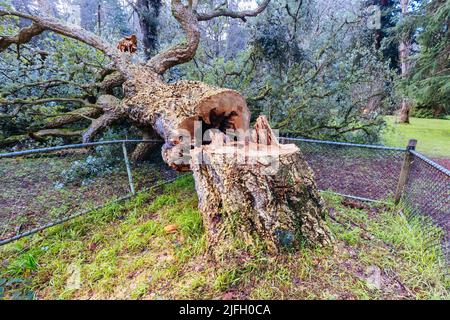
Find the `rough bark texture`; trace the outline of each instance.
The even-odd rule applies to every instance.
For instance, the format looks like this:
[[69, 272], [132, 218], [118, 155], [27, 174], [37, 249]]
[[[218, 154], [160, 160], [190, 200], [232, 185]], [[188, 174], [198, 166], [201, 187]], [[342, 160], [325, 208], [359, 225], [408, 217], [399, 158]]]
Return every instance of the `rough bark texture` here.
[[[200, 209], [206, 231], [209, 251], [215, 256], [220, 255], [237, 241], [244, 240], [248, 245], [260, 242], [265, 243], [269, 251], [274, 253], [279, 252], [282, 247], [293, 247], [303, 240], [312, 245], [327, 246], [333, 244], [333, 238], [324, 221], [325, 216], [323, 202], [315, 184], [313, 174], [296, 145], [280, 145], [274, 142], [272, 137], [267, 139], [267, 133], [264, 141], [273, 140], [271, 145], [241, 142], [228, 142], [220, 146], [224, 140], [214, 139], [214, 143], [193, 149], [191, 168], [194, 174]], [[255, 137], [260, 133], [257, 128]]]
[[189, 157], [189, 153], [183, 152], [187, 142], [182, 140], [194, 136], [194, 121], [201, 121], [206, 128], [217, 128], [221, 130], [232, 129], [244, 129], [248, 128], [250, 116], [245, 100], [240, 94], [233, 90], [210, 86], [200, 82], [192, 81], [180, 81], [173, 84], [167, 84], [156, 80], [150, 85], [146, 82], [136, 85], [135, 81], [127, 91], [137, 91], [133, 94], [126, 93], [131, 97], [124, 100], [122, 104], [124, 114], [140, 127], [151, 126], [165, 141], [162, 152], [163, 158], [174, 169], [185, 171], [189, 169], [188, 160], [184, 156]]
[[100, 108], [103, 109], [103, 114], [98, 118], [94, 120], [88, 129], [84, 133], [82, 137], [84, 142], [88, 142], [92, 140], [100, 131], [116, 122], [124, 116], [120, 109], [121, 101], [115, 97], [111, 95], [101, 95], [98, 99], [97, 103]]
[[[167, 164], [178, 170], [193, 169], [199, 200], [199, 204], [208, 238], [208, 246], [213, 253], [220, 254], [220, 248], [233, 248], [233, 242], [243, 240], [248, 243], [263, 241], [271, 252], [279, 252], [282, 246], [295, 246], [303, 239], [311, 244], [325, 246], [333, 243], [333, 238], [325, 224], [323, 205], [311, 172], [300, 151], [295, 145], [279, 145], [265, 117], [257, 119], [254, 133], [238, 140], [227, 139], [223, 133], [229, 128], [239, 132], [248, 130], [250, 115], [244, 98], [236, 91], [224, 88], [219, 88], [195, 81], [181, 81], [171, 84], [164, 82], [162, 75], [171, 67], [192, 60], [201, 39], [197, 21], [222, 16], [243, 19], [256, 15], [263, 11], [271, 0], [265, 0], [254, 10], [236, 12], [225, 9], [218, 9], [209, 13], [197, 13], [191, 0], [187, 6], [180, 0], [171, 0], [172, 14], [177, 19], [186, 35], [186, 41], [158, 54], [144, 64], [136, 63], [94, 34], [76, 26], [68, 25], [49, 17], [37, 17], [19, 12], [0, 10], [0, 16], [16, 16], [33, 21], [33, 28], [22, 30], [17, 37], [1, 38], [0, 49], [13, 43], [20, 44], [25, 34], [27, 40], [42, 30], [49, 30], [83, 42], [104, 52], [112, 61], [115, 71], [107, 74], [99, 87], [102, 92], [109, 93], [114, 86], [122, 85], [124, 99], [120, 100], [109, 94], [100, 95], [95, 106], [91, 106], [80, 100], [86, 107], [99, 108], [102, 113], [83, 134], [83, 141], [91, 141], [96, 134], [116, 121], [126, 118], [142, 131], [145, 138], [152, 138], [155, 133], [165, 140], [161, 153]], [[207, 129], [216, 129], [216, 133], [211, 134], [212, 143], [208, 145], [199, 144], [195, 137], [198, 132], [196, 122], [202, 125], [201, 136]], [[133, 155], [134, 160], [142, 158], [150, 146], [140, 145]], [[61, 134], [51, 128], [35, 136]], [[23, 105], [30, 101], [19, 101]]]
[[[409, 71], [409, 66], [408, 59], [410, 51], [410, 47], [411, 45], [407, 35], [403, 35], [402, 39], [399, 46], [399, 54], [401, 66], [401, 77], [406, 77]], [[411, 106], [409, 102], [406, 97], [402, 97], [401, 107], [399, 111], [399, 122], [409, 124], [409, 118], [410, 114]], [[408, 8], [409, 0], [400, 0], [402, 15], [405, 16], [408, 14]]]

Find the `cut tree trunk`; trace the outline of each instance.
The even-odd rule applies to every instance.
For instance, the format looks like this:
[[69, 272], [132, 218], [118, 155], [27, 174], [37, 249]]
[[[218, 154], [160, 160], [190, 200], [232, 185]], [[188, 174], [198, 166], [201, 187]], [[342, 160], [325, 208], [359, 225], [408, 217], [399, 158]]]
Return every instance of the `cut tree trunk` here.
[[[172, 84], [164, 83], [163, 74], [172, 67], [193, 60], [200, 41], [199, 21], [205, 21], [221, 16], [243, 19], [260, 14], [271, 0], [265, 0], [254, 9], [237, 12], [219, 9], [199, 15], [190, 1], [190, 5], [180, 0], [171, 0], [172, 13], [186, 35], [184, 41], [154, 56], [144, 64], [132, 62], [131, 57], [118, 51], [99, 37], [76, 26], [64, 24], [50, 17], [39, 17], [0, 9], [0, 15], [27, 18], [33, 22], [31, 27], [20, 31], [17, 36], [0, 39], [0, 51], [13, 43], [18, 45], [47, 30], [81, 41], [101, 51], [110, 58], [120, 78], [112, 74], [103, 80], [107, 87], [99, 87], [104, 94], [99, 97], [97, 103], [102, 112], [83, 135], [83, 141], [90, 141], [99, 132], [116, 122], [126, 118], [147, 135], [155, 133], [164, 140], [162, 155], [168, 165], [180, 171], [192, 169], [199, 197], [199, 206], [202, 213], [210, 251], [217, 256], [223, 250], [232, 252], [235, 243], [264, 243], [269, 252], [278, 252], [284, 247], [292, 247], [304, 240], [313, 245], [325, 246], [333, 244], [333, 237], [325, 224], [323, 203], [315, 184], [312, 173], [296, 145], [279, 145], [265, 117], [258, 118], [253, 134], [248, 134], [250, 115], [245, 99], [236, 91], [224, 88], [219, 88], [195, 81], [180, 81]], [[114, 86], [122, 84], [124, 100], [120, 100], [109, 94]], [[145, 153], [147, 147], [139, 146], [134, 157], [139, 158]], [[210, 141], [203, 141], [203, 134], [210, 130]], [[226, 137], [224, 133], [233, 130], [235, 135]]]
[[[244, 97], [234, 90], [214, 87], [197, 81], [180, 81], [173, 84], [168, 84], [161, 82], [133, 81], [128, 89], [135, 92], [127, 95], [131, 97], [124, 99], [122, 104], [123, 110], [136, 126], [143, 128], [152, 128], [165, 142], [162, 149], [162, 157], [169, 166], [179, 171], [188, 171], [189, 167], [191, 143], [194, 139], [196, 122], [203, 130], [200, 135], [208, 129], [215, 128], [222, 131], [229, 129], [238, 130], [246, 130], [249, 125], [250, 113], [247, 107]], [[140, 77], [147, 80], [149, 77]]]
[[[401, 77], [404, 78], [408, 75], [409, 69], [409, 65], [408, 58], [410, 54], [410, 50], [411, 44], [407, 34], [403, 34], [399, 46], [399, 54], [401, 70]], [[399, 122], [402, 123], [409, 124], [409, 119], [411, 107], [409, 101], [404, 97], [403, 97], [400, 110], [400, 115]], [[408, 10], [409, 0], [400, 0], [402, 15], [405, 16], [408, 14]]]
[[209, 252], [216, 258], [233, 249], [238, 241], [243, 241], [248, 245], [263, 243], [270, 253], [278, 253], [282, 248], [298, 246], [303, 240], [312, 245], [329, 246], [333, 244], [333, 237], [325, 222], [325, 212], [323, 202], [315, 184], [313, 174], [296, 145], [279, 145], [264, 116], [260, 117], [256, 123], [251, 141], [228, 141], [222, 133], [214, 134], [211, 144], [197, 147], [192, 150], [192, 168], [199, 200], [199, 208], [202, 214], [204, 226], [206, 231]]
[[[278, 252], [284, 247], [298, 246], [302, 240], [312, 245], [327, 246], [333, 244], [333, 237], [325, 223], [325, 211], [311, 171], [296, 145], [280, 145], [265, 117], [259, 117], [252, 133], [248, 133], [250, 114], [244, 97], [234, 90], [214, 87], [198, 81], [184, 81], [168, 84], [157, 80], [149, 82], [149, 76], [142, 75], [124, 84], [125, 98], [122, 103], [123, 111], [140, 128], [152, 128], [165, 141], [162, 151], [163, 160], [173, 168], [180, 171], [193, 171], [210, 252], [216, 257], [233, 250], [235, 243], [243, 240], [249, 244], [264, 243], [269, 252]], [[231, 137], [224, 135], [230, 131], [234, 133]], [[203, 141], [208, 134], [210, 139]]]

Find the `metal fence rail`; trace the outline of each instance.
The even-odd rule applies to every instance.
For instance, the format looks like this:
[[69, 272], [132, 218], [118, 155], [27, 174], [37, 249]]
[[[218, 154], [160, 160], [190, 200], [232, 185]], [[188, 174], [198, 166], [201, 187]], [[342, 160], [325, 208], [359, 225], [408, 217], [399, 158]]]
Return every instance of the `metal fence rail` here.
[[282, 138], [280, 142], [287, 143], [292, 143], [297, 144], [314, 173], [317, 185], [322, 190], [329, 190], [344, 195], [367, 200], [372, 200], [385, 201], [393, 197], [395, 193], [406, 149], [369, 145], [324, 141], [296, 138]]
[[128, 155], [138, 143], [154, 143], [160, 141], [125, 140], [89, 143], [28, 150], [0, 154], [0, 245], [31, 234], [104, 206], [105, 204], [126, 199], [135, 193], [149, 188], [162, 181], [170, 181], [179, 175], [164, 164], [157, 151], [149, 161], [138, 163], [128, 161]]
[[[154, 152], [153, 159], [140, 163], [129, 162], [128, 155], [138, 143], [154, 143], [160, 141], [146, 140], [115, 140], [12, 152], [0, 154], [0, 245], [44, 229], [90, 211], [112, 201], [117, 201], [128, 198], [136, 192], [150, 188], [159, 182], [171, 181], [179, 175], [167, 167], [160, 157], [160, 152]], [[450, 172], [446, 169], [411, 148], [395, 148], [380, 146], [284, 137], [280, 139], [282, 143], [294, 143], [299, 146], [305, 159], [313, 170], [319, 189], [333, 192], [360, 200], [381, 201], [393, 201], [401, 198], [404, 204], [409, 207], [411, 212], [429, 217], [444, 230], [446, 240], [450, 242]]]
[[[418, 152], [411, 150], [410, 152], [412, 156], [411, 161], [410, 170], [402, 197], [404, 204], [414, 216], [421, 214], [427, 216], [444, 231], [444, 253], [448, 260], [450, 256], [450, 171], [435, 163]], [[436, 241], [439, 242], [441, 238], [439, 230], [437, 234], [430, 234], [430, 245], [434, 245]]]

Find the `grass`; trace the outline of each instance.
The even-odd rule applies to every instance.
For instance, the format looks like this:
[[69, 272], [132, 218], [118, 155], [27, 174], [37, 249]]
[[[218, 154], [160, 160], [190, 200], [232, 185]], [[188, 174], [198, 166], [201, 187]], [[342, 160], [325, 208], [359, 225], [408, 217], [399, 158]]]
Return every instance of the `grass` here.
[[[85, 164], [90, 153], [85, 150], [74, 150], [61, 154], [40, 154], [35, 157], [21, 157], [1, 159], [0, 172], [1, 181], [0, 186], [0, 205], [1, 209], [0, 220], [0, 239], [4, 239], [16, 234], [18, 230], [25, 232], [43, 224], [63, 218], [75, 213], [91, 209], [114, 199], [122, 197], [129, 193], [128, 177], [122, 159], [118, 158], [111, 168], [107, 166], [100, 167], [94, 166], [99, 171], [89, 174], [80, 174], [74, 182], [62, 183], [67, 175], [67, 168], [73, 168], [77, 164]], [[137, 190], [150, 186], [161, 180], [165, 180], [174, 177], [176, 173], [155, 161], [137, 164], [132, 166], [134, 185]], [[85, 185], [80, 185], [79, 181], [85, 179], [90, 181]]]
[[410, 124], [404, 124], [396, 123], [396, 116], [386, 116], [387, 127], [382, 134], [382, 141], [386, 146], [402, 147], [406, 147], [409, 139], [418, 139], [417, 150], [429, 156], [436, 157], [450, 157], [450, 120], [446, 119], [436, 119], [410, 118]]
[[[327, 221], [337, 238], [335, 249], [304, 248], [274, 256], [255, 250], [238, 264], [208, 262], [206, 255], [206, 242], [192, 177], [187, 176], [152, 192], [141, 193], [127, 202], [112, 205], [30, 237], [19, 240], [0, 248], [0, 294], [9, 299], [208, 299], [448, 299], [449, 279], [445, 277], [446, 269], [438, 248], [428, 248], [426, 232], [434, 231], [414, 219], [409, 221], [393, 207], [375, 206], [363, 210], [351, 209], [342, 205], [340, 196], [324, 194], [332, 218]], [[381, 286], [375, 286], [368, 280], [371, 270], [379, 270]], [[176, 224], [176, 232], [166, 233], [164, 226]]]

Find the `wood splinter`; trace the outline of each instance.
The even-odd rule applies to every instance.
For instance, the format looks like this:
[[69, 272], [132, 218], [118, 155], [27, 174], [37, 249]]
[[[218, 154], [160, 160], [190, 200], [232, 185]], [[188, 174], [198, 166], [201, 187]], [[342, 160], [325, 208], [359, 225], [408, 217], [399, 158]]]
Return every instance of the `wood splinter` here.
[[247, 144], [243, 141], [231, 141], [225, 142], [224, 133], [215, 133], [211, 144], [197, 147], [191, 151], [192, 159], [203, 159], [202, 163], [194, 160], [191, 164], [199, 197], [199, 207], [202, 214], [207, 236], [209, 251], [217, 256], [233, 247], [233, 243], [244, 240], [248, 244], [265, 243], [269, 252], [278, 253], [284, 247], [298, 246], [305, 239], [310, 245], [327, 246], [332, 245], [333, 237], [325, 222], [325, 213], [323, 201], [317, 189], [312, 172], [303, 157], [298, 147], [292, 144], [284, 145], [279, 143], [266, 118], [262, 116], [258, 118], [251, 136], [251, 141]]

